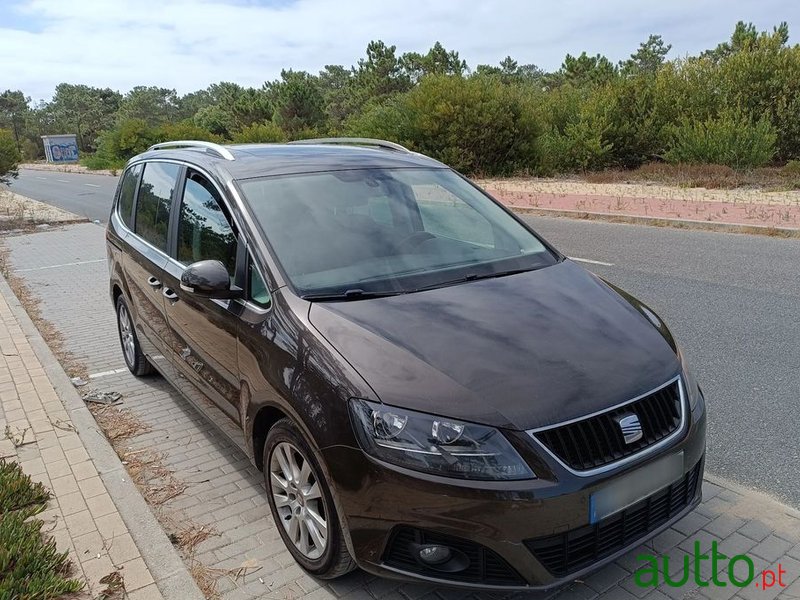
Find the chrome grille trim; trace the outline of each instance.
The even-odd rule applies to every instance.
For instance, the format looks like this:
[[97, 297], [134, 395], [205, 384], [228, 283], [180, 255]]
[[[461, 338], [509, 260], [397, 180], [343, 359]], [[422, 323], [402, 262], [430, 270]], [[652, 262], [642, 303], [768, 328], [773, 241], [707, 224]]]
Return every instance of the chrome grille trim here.
[[[543, 451], [552, 458], [563, 468], [572, 474], [582, 477], [588, 477], [614, 470], [652, 454], [665, 447], [684, 433], [687, 427], [688, 419], [687, 391], [682, 377], [678, 375], [661, 385], [645, 393], [621, 403], [587, 415], [554, 424], [527, 430], [526, 432]], [[585, 470], [574, 469], [567, 464], [541, 441], [537, 438], [536, 433], [554, 429], [590, 419], [606, 413], [614, 411], [639, 401], [660, 391], [678, 382], [680, 415], [680, 422], [675, 431], [657, 442], [633, 454], [599, 467]]]

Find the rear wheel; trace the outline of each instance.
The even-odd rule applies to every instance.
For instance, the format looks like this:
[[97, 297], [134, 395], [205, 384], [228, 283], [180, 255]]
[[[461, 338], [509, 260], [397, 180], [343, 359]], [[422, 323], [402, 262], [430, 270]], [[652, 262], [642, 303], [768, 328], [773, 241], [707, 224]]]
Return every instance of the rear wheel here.
[[335, 509], [329, 487], [311, 449], [294, 423], [288, 419], [282, 419], [269, 430], [264, 448], [264, 473], [270, 508], [280, 534], [286, 546], [298, 563], [311, 574], [322, 579], [333, 579], [349, 572], [356, 567], [345, 544], [338, 516]]
[[140, 347], [130, 311], [123, 297], [119, 295], [116, 305], [117, 321], [120, 340], [124, 358], [127, 366], [133, 375], [138, 376], [148, 375], [153, 373], [154, 369], [145, 356]]

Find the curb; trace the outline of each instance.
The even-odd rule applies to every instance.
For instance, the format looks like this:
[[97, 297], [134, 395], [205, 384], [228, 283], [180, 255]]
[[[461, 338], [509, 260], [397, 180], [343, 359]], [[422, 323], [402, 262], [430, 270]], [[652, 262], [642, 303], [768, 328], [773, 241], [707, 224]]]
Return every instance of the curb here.
[[795, 239], [800, 238], [800, 229], [755, 225], [747, 225], [725, 222], [712, 222], [670, 218], [663, 218], [595, 212], [526, 207], [504, 204], [507, 208], [519, 214], [565, 218], [577, 220], [589, 220], [616, 223], [699, 230], [717, 232], [759, 235], [778, 238]]
[[96, 422], [66, 374], [5, 279], [0, 274], [0, 291], [27, 338], [56, 392], [67, 410], [74, 425], [111, 497], [128, 529], [159, 590], [165, 598], [178, 598], [189, 600], [201, 600], [205, 599], [179, 554], [170, 541], [104, 435], [98, 428]]

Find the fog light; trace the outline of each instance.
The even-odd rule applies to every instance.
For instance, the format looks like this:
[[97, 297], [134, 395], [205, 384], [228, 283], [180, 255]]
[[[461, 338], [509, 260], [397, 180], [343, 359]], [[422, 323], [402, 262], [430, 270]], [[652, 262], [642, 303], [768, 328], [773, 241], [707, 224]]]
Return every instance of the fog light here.
[[451, 550], [448, 547], [439, 545], [429, 545], [425, 546], [422, 546], [418, 551], [419, 560], [428, 565], [440, 565], [450, 560], [452, 556]]

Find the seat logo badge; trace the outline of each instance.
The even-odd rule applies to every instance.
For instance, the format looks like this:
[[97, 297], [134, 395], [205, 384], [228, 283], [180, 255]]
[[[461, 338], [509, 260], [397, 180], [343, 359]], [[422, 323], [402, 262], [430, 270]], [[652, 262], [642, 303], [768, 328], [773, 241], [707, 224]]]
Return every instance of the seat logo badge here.
[[619, 418], [618, 421], [623, 437], [625, 444], [631, 444], [639, 440], [643, 437], [643, 431], [642, 426], [637, 415], [633, 414], [628, 414]]

